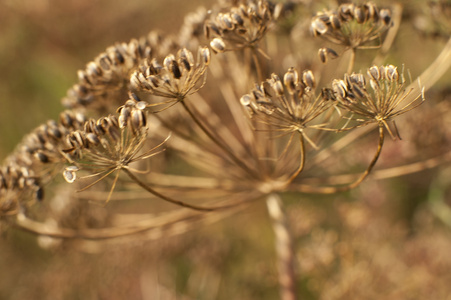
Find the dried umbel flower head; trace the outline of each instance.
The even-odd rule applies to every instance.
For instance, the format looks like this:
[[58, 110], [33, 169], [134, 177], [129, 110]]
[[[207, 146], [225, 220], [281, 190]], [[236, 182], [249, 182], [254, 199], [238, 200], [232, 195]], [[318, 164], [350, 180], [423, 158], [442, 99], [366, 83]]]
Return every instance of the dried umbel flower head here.
[[195, 93], [204, 85], [206, 78], [206, 71], [211, 59], [209, 48], [204, 47], [198, 49], [197, 58], [195, 62], [192, 52], [185, 48], [178, 50], [177, 57], [171, 54], [165, 57], [162, 65], [155, 59], [148, 61], [141, 65], [138, 70], [134, 72], [130, 79], [132, 87], [137, 91], [144, 91], [156, 96], [163, 97], [169, 99], [152, 105], [157, 106], [161, 106], [165, 109], [184, 99], [189, 94]]
[[131, 164], [138, 161], [151, 157], [155, 154], [154, 147], [149, 151], [142, 151], [147, 137], [147, 125], [143, 102], [138, 102], [135, 100], [128, 100], [126, 104], [118, 109], [119, 113], [119, 118], [113, 115], [95, 120], [91, 119], [86, 122], [83, 130], [77, 130], [70, 133], [67, 137], [67, 143], [70, 147], [64, 151], [71, 155], [68, 159], [71, 165], [64, 170], [63, 175], [67, 182], [71, 183], [75, 181], [77, 172], [83, 170], [91, 172], [87, 177], [101, 176], [81, 190], [84, 190], [94, 185], [116, 171], [118, 171], [113, 183], [108, 200], [109, 199], [117, 181], [120, 171], [125, 169], [132, 170]]
[[133, 39], [128, 43], [119, 43], [106, 49], [106, 51], [97, 56], [93, 61], [89, 62], [84, 70], [79, 70], [78, 73], [79, 82], [72, 87], [67, 93], [67, 97], [63, 100], [63, 104], [67, 107], [73, 109], [80, 106], [93, 106], [99, 109], [104, 109], [109, 107], [118, 105], [118, 103], [111, 103], [112, 98], [119, 98], [118, 100], [122, 102], [123, 98], [117, 96], [127, 88], [131, 71], [135, 69], [142, 60], [152, 57], [153, 52], [149, 44], [148, 40], [143, 38], [139, 40]]
[[390, 11], [386, 9], [379, 10], [374, 3], [368, 2], [362, 5], [346, 4], [341, 4], [337, 11], [331, 11], [321, 12], [312, 18], [311, 25], [311, 30], [314, 36], [319, 36], [333, 43], [345, 46], [354, 49], [364, 46], [373, 41], [381, 38], [381, 34], [387, 30], [392, 25], [391, 15]]
[[363, 124], [376, 123], [385, 127], [393, 138], [395, 137], [387, 122], [392, 120], [397, 116], [402, 114], [420, 105], [424, 100], [423, 93], [416, 95], [411, 95], [412, 90], [406, 90], [403, 76], [399, 74], [397, 67], [390, 65], [384, 66], [373, 66], [367, 70], [367, 76], [360, 74], [345, 74], [344, 80], [334, 80], [332, 84], [332, 88], [339, 103], [339, 106], [357, 116], [357, 120]]
[[249, 1], [248, 3], [233, 7], [228, 12], [222, 13], [218, 13], [213, 20], [210, 20], [205, 23], [205, 34], [208, 39], [212, 39], [210, 45], [213, 51], [219, 53], [230, 50], [234, 50], [246, 48], [257, 48], [257, 44], [264, 36], [272, 22], [277, 19], [280, 14], [282, 6], [280, 4], [274, 5], [266, 1]]
[[308, 70], [303, 71], [300, 75], [296, 69], [290, 68], [285, 74], [282, 81], [276, 74], [272, 74], [271, 78], [254, 89], [250, 94], [244, 95], [241, 99], [241, 103], [247, 110], [252, 118], [256, 119], [260, 122], [270, 125], [272, 129], [284, 133], [300, 132], [313, 146], [315, 144], [307, 138], [304, 132], [305, 128], [320, 128], [324, 126], [313, 121], [332, 106], [333, 102], [323, 95], [315, 96], [315, 80], [312, 71]]
[[82, 107], [88, 107], [96, 110], [102, 113], [111, 112], [111, 108], [114, 108], [123, 103], [127, 96], [130, 80], [130, 76], [143, 61], [162, 56], [171, 51], [181, 48], [173, 39], [166, 37], [155, 31], [151, 31], [147, 36], [137, 39], [133, 39], [127, 43], [118, 43], [113, 46], [108, 47], [105, 52], [101, 53], [92, 61], [87, 64], [85, 70], [78, 70], [78, 83], [68, 90], [67, 95], [62, 101], [65, 106], [71, 109]]

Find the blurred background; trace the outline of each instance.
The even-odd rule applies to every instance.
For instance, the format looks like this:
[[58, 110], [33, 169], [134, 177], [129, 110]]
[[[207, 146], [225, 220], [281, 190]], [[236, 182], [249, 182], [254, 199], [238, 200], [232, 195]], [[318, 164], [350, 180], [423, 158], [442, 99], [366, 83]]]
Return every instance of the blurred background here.
[[[451, 173], [448, 163], [444, 162], [442, 168], [393, 179], [367, 182], [352, 192], [326, 197], [310, 197], [293, 194], [284, 195], [291, 221], [299, 267], [298, 292], [306, 299], [450, 299], [451, 263], [450, 201], [449, 180]], [[78, 250], [69, 243], [52, 250], [41, 249], [34, 235], [8, 228], [0, 232], [0, 300], [45, 299], [278, 299], [278, 285], [272, 229], [263, 203], [255, 203], [245, 211], [209, 226], [204, 226], [181, 236], [163, 238], [155, 242], [138, 242], [122, 245], [113, 245], [99, 252], [88, 253]], [[56, 119], [63, 108], [59, 101], [77, 79], [75, 72], [110, 45], [144, 35], [153, 29], [176, 33], [183, 22], [184, 16], [202, 4], [211, 5], [211, 1], [75, 0], [0, 0], [0, 159], [4, 159], [26, 133], [49, 119]], [[450, 72], [428, 93], [424, 111], [405, 118], [406, 129], [401, 131], [408, 147], [388, 141], [380, 164], [396, 156], [408, 159], [434, 156], [448, 151], [450, 139], [449, 83], [451, 78]], [[415, 28], [416, 16], [426, 1], [413, 1], [404, 6], [406, 22], [393, 47], [391, 61], [407, 62], [414, 78], [438, 55], [446, 40], [439, 37], [425, 36]], [[410, 154], [399, 153], [403, 149], [424, 149]]]

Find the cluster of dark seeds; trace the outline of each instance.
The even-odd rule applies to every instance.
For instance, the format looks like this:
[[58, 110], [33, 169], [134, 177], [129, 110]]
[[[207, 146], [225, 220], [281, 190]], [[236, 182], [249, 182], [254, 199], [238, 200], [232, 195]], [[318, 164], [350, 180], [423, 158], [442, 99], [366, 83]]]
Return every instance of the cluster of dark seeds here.
[[282, 4], [275, 5], [265, 1], [258, 1], [257, 3], [251, 2], [234, 7], [225, 13], [218, 13], [214, 19], [206, 22], [204, 29], [206, 38], [211, 40], [210, 45], [214, 52], [221, 52], [249, 47], [254, 47], [261, 39], [265, 34], [270, 24], [279, 17], [282, 9]]
[[20, 208], [19, 202], [25, 199], [27, 199], [30, 193], [34, 193], [34, 199], [38, 201], [42, 200], [44, 196], [44, 191], [38, 178], [35, 176], [25, 167], [17, 168], [7, 166], [0, 169], [0, 216], [14, 214], [19, 212]]
[[282, 131], [300, 131], [323, 112], [330, 107], [332, 102], [321, 95], [317, 97], [315, 95], [315, 80], [313, 74], [310, 70], [305, 70], [300, 75], [296, 69], [290, 68], [285, 74], [282, 81], [277, 74], [272, 74], [271, 78], [266, 81], [241, 98], [241, 103], [249, 113], [252, 118], [257, 118], [261, 121], [266, 122]]
[[90, 119], [85, 122], [83, 128], [69, 133], [66, 137], [67, 148], [62, 151], [67, 154], [69, 159], [74, 165], [68, 167], [64, 170], [63, 175], [67, 182], [74, 182], [76, 177], [75, 173], [84, 166], [85, 169], [102, 170], [114, 169], [128, 165], [138, 153], [142, 146], [147, 136], [147, 118], [145, 110], [147, 106], [147, 103], [138, 99], [135, 95], [131, 94], [131, 99], [127, 100], [124, 105], [117, 109], [119, 116], [111, 115], [97, 119]]
[[[410, 101], [405, 101], [411, 90], [405, 90], [403, 77], [399, 73], [397, 67], [390, 65], [384, 66], [373, 66], [367, 70], [367, 77], [360, 73], [346, 74], [343, 80], [333, 80], [332, 87], [336, 98], [342, 107], [359, 116], [366, 122], [384, 122], [413, 108], [420, 104], [424, 100], [421, 95]], [[421, 101], [416, 100], [421, 99]]]
[[359, 47], [369, 42], [380, 38], [381, 34], [389, 28], [392, 22], [391, 17], [391, 12], [387, 9], [378, 9], [375, 4], [370, 1], [362, 5], [348, 4], [341, 4], [337, 11], [331, 11], [321, 12], [314, 16], [311, 22], [311, 30], [314, 36], [320, 36], [333, 43], [342, 45], [353, 48]]
[[[100, 110], [116, 105], [122, 104], [127, 94], [130, 75], [133, 70], [135, 70], [142, 61], [157, 56], [163, 51], [170, 49], [179, 48], [175, 44], [172, 39], [166, 38], [155, 32], [151, 32], [148, 36], [140, 39], [133, 39], [128, 43], [119, 43], [106, 49], [106, 51], [97, 56], [95, 59], [87, 64], [85, 70], [78, 70], [78, 83], [68, 90], [66, 98], [63, 99], [63, 104], [67, 107], [73, 109], [80, 106], [88, 106], [96, 108]], [[111, 99], [115, 99], [116, 103], [111, 103]]]
[[65, 111], [60, 114], [59, 122], [51, 120], [37, 128], [26, 136], [11, 155], [6, 159], [0, 171], [0, 214], [17, 213], [21, 202], [29, 198], [30, 193], [34, 194], [34, 199], [41, 201], [44, 195], [43, 185], [49, 181], [55, 171], [55, 164], [61, 164], [65, 162], [65, 158], [61, 150], [64, 146], [64, 137], [71, 131], [82, 127], [86, 119], [82, 113], [76, 113], [72, 111]]
[[172, 54], [165, 57], [162, 65], [155, 59], [145, 61], [132, 75], [130, 80], [132, 88], [138, 91], [144, 91], [157, 96], [173, 99], [157, 105], [163, 105], [167, 107], [181, 100], [190, 93], [194, 93], [202, 87], [206, 79], [206, 71], [211, 59], [210, 50], [206, 47], [198, 49], [197, 60], [195, 60], [192, 52], [184, 48], [178, 51], [176, 57]]

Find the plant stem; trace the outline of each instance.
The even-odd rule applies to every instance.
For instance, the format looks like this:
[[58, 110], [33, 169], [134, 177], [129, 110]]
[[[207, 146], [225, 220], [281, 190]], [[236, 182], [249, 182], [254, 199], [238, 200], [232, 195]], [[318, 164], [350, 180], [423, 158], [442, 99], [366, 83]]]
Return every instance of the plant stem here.
[[188, 113], [192, 119], [200, 128], [211, 140], [228, 154], [231, 160], [235, 162], [235, 163], [249, 174], [255, 178], [259, 178], [259, 175], [253, 170], [248, 167], [244, 162], [234, 155], [234, 153], [226, 146], [215, 137], [202, 123], [192, 111], [188, 106], [185, 101], [186, 100], [181, 100], [182, 105], [184, 108]]
[[269, 214], [272, 220], [276, 246], [278, 266], [280, 291], [281, 300], [296, 300], [295, 287], [294, 258], [294, 254], [291, 235], [290, 234], [287, 217], [285, 212], [283, 209], [283, 204], [279, 195], [275, 193], [268, 195], [266, 201]]
[[383, 123], [379, 123], [379, 141], [376, 152], [372, 160], [367, 168], [361, 176], [355, 181], [344, 186], [335, 187], [329, 186], [318, 186], [302, 185], [298, 185], [296, 190], [302, 192], [306, 193], [325, 194], [331, 194], [340, 192], [344, 192], [352, 189], [356, 187], [362, 183], [365, 178], [369, 175], [376, 163], [381, 153], [384, 141], [385, 136], [384, 135], [384, 127]]
[[288, 180], [288, 182], [292, 182], [302, 171], [304, 169], [305, 163], [305, 146], [304, 137], [302, 133], [300, 135], [300, 162], [298, 168], [295, 172]]
[[192, 209], [199, 211], [204, 211], [208, 212], [220, 209], [231, 208], [241, 203], [236, 203], [228, 205], [213, 207], [206, 207], [189, 204], [185, 202], [171, 198], [160, 193], [155, 190], [145, 183], [143, 182], [137, 177], [129, 170], [125, 168], [123, 169], [122, 169], [129, 177], [141, 187], [155, 196], [165, 201], [184, 207]]
[[354, 67], [356, 54], [356, 50], [355, 48], [351, 48], [351, 54], [348, 67], [347, 73], [350, 74], [351, 74]]

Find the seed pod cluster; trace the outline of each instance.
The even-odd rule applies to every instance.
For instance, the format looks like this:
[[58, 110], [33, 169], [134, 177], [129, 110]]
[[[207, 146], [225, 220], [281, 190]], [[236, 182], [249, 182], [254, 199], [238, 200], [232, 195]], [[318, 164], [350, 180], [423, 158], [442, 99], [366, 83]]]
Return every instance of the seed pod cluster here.
[[[173, 50], [178, 48], [173, 40], [168, 38], [164, 38], [156, 32], [151, 32], [148, 36], [138, 39], [133, 39], [127, 43], [119, 43], [106, 49], [106, 51], [100, 54], [92, 61], [87, 64], [85, 70], [78, 70], [78, 83], [68, 90], [67, 95], [62, 101], [67, 108], [74, 109], [80, 107], [88, 107], [103, 111], [108, 111], [108, 108], [116, 107], [125, 101], [121, 95], [126, 94], [128, 86], [130, 75], [143, 61], [159, 55], [163, 51]], [[117, 102], [111, 103], [112, 99], [116, 99]]]
[[300, 75], [296, 69], [290, 68], [284, 75], [282, 80], [277, 74], [272, 74], [271, 78], [266, 81], [252, 90], [252, 92], [241, 97], [241, 104], [245, 107], [251, 118], [256, 118], [261, 121], [269, 124], [282, 131], [296, 131], [306, 127], [308, 123], [312, 121], [331, 106], [331, 102], [326, 98], [320, 95], [316, 98], [314, 89], [316, 85], [314, 76], [311, 70], [305, 70]]
[[30, 194], [35, 201], [42, 201], [44, 197], [44, 190], [38, 178], [31, 173], [30, 170], [25, 167], [19, 167], [5, 166], [0, 168], [0, 216], [16, 214], [19, 212], [23, 202], [28, 201]]
[[8, 214], [17, 213], [20, 207], [30, 200], [29, 194], [33, 194], [32, 199], [40, 201], [44, 196], [44, 192], [43, 185], [49, 181], [55, 171], [55, 166], [64, 163], [66, 159], [61, 151], [65, 144], [64, 140], [66, 135], [72, 131], [81, 128], [86, 120], [85, 116], [81, 112], [65, 111], [60, 114], [59, 122], [51, 120], [41, 125], [24, 137], [13, 153], [7, 157], [0, 170], [0, 214]]
[[393, 118], [421, 104], [424, 99], [421, 95], [407, 103], [403, 103], [411, 91], [405, 91], [403, 78], [399, 73], [397, 67], [390, 65], [384, 66], [372, 66], [367, 71], [367, 76], [359, 73], [354, 73], [350, 75], [346, 74], [343, 80], [334, 80], [332, 84], [332, 88], [335, 97], [341, 107], [362, 118], [363, 122], [384, 122]]
[[211, 39], [210, 46], [215, 53], [221, 53], [225, 51], [240, 49], [253, 46], [261, 40], [267, 31], [270, 24], [280, 16], [282, 9], [282, 4], [275, 5], [265, 1], [249, 1], [248, 3], [233, 7], [227, 12], [217, 14], [214, 19], [205, 21], [204, 32], [207, 39]]
[[154, 95], [175, 100], [171, 102], [164, 101], [161, 105], [171, 105], [182, 99], [188, 94], [197, 92], [203, 85], [206, 79], [206, 71], [211, 59], [210, 50], [206, 47], [198, 49], [197, 58], [195, 61], [193, 53], [185, 48], [181, 49], [177, 52], [177, 56], [171, 54], [165, 57], [162, 65], [155, 59], [145, 61], [132, 75], [130, 80], [132, 88], [138, 91], [144, 91]]
[[[379, 10], [373, 2], [368, 2], [362, 5], [348, 4], [341, 4], [336, 11], [332, 11], [320, 12], [312, 18], [311, 25], [311, 31], [314, 36], [320, 36], [333, 43], [342, 45], [353, 48], [357, 48], [363, 45], [380, 38], [382, 33], [388, 29], [392, 24], [391, 13], [388, 9], [383, 9]], [[326, 55], [320, 51], [320, 57]]]

